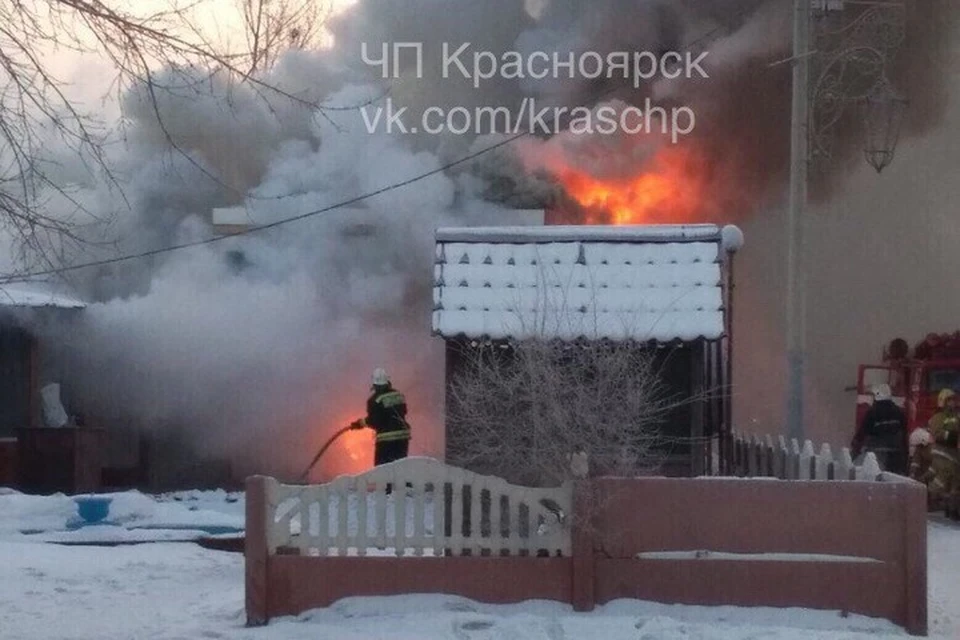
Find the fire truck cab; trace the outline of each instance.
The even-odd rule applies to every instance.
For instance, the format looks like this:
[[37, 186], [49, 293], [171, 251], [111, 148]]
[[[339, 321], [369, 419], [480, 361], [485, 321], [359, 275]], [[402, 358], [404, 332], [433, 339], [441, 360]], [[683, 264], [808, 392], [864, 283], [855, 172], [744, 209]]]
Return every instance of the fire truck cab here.
[[893, 400], [906, 411], [908, 422], [908, 433], [919, 427], [925, 427], [931, 417], [938, 412], [937, 399], [941, 390], [948, 388], [960, 394], [960, 332], [952, 334], [930, 334], [911, 350], [904, 339], [894, 339], [884, 350], [882, 365], [859, 365], [857, 387], [856, 430], [862, 422], [865, 414], [873, 402], [873, 389], [879, 384], [888, 384], [892, 392]]

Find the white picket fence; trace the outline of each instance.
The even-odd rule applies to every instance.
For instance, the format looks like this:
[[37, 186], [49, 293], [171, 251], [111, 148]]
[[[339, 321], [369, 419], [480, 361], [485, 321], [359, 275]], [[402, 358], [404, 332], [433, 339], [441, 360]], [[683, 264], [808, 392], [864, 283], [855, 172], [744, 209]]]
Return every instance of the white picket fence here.
[[730, 475], [741, 477], [768, 477], [793, 480], [842, 480], [875, 481], [881, 478], [882, 470], [874, 454], [867, 453], [861, 465], [854, 464], [849, 449], [843, 448], [838, 456], [834, 455], [829, 444], [823, 444], [817, 453], [811, 441], [807, 440], [802, 447], [795, 438], [789, 442], [781, 435], [775, 440], [769, 435], [762, 437], [735, 434], [730, 437], [728, 452], [731, 457]]
[[408, 458], [353, 476], [343, 476], [322, 485], [286, 485], [271, 479], [267, 485], [267, 542], [269, 554], [295, 551], [303, 555], [416, 555], [569, 555], [572, 486], [541, 489], [511, 485], [499, 477], [484, 476], [428, 458]]

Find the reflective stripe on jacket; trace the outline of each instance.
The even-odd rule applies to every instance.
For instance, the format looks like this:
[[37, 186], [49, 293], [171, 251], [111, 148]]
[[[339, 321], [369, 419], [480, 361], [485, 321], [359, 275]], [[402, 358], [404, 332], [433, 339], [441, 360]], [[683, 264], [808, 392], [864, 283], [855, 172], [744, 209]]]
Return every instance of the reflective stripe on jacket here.
[[407, 427], [406, 429], [384, 432], [376, 434], [376, 442], [380, 443], [383, 442], [387, 442], [403, 440], [409, 440], [411, 437], [411, 430]]
[[385, 408], [389, 408], [405, 404], [405, 398], [403, 394], [398, 391], [393, 390], [379, 395], [375, 398], [375, 402], [379, 404]]

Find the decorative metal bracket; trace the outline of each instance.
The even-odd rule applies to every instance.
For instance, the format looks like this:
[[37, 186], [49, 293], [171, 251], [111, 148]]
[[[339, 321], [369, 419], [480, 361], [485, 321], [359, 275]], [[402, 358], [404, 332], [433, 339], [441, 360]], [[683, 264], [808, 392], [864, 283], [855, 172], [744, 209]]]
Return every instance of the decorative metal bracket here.
[[[811, 9], [812, 46], [809, 138], [811, 161], [831, 158], [838, 124], [851, 107], [867, 103], [877, 106], [877, 100], [885, 96], [899, 105], [904, 101], [893, 91], [887, 74], [888, 66], [906, 38], [906, 0], [812, 0]], [[877, 157], [884, 157], [884, 163], [878, 170], [888, 164], [894, 150], [885, 148]], [[868, 131], [867, 137], [871, 139], [886, 138], [896, 141], [897, 135], [877, 135]], [[876, 148], [868, 151], [868, 161], [876, 152]]]

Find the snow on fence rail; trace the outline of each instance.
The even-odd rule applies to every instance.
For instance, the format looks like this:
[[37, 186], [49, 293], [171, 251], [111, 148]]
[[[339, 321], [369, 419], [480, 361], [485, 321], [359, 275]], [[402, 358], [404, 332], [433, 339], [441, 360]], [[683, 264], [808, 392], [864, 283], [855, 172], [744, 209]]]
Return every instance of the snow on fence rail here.
[[801, 447], [795, 438], [788, 443], [782, 435], [775, 440], [769, 435], [762, 438], [734, 433], [729, 438], [730, 466], [729, 475], [741, 477], [767, 477], [791, 480], [841, 480], [880, 481], [883, 473], [874, 454], [869, 452], [861, 465], [854, 464], [849, 449], [843, 448], [838, 456], [834, 456], [830, 444], [823, 444], [818, 454], [809, 439]]
[[343, 476], [323, 485], [287, 485], [266, 477], [267, 507], [265, 515], [268, 553], [329, 556], [364, 555], [392, 551], [396, 556], [466, 555], [477, 556], [487, 554], [509, 556], [539, 554], [570, 556], [569, 516], [572, 502], [572, 485], [547, 490], [512, 485], [497, 477], [485, 476], [426, 458], [408, 458], [353, 476]]

